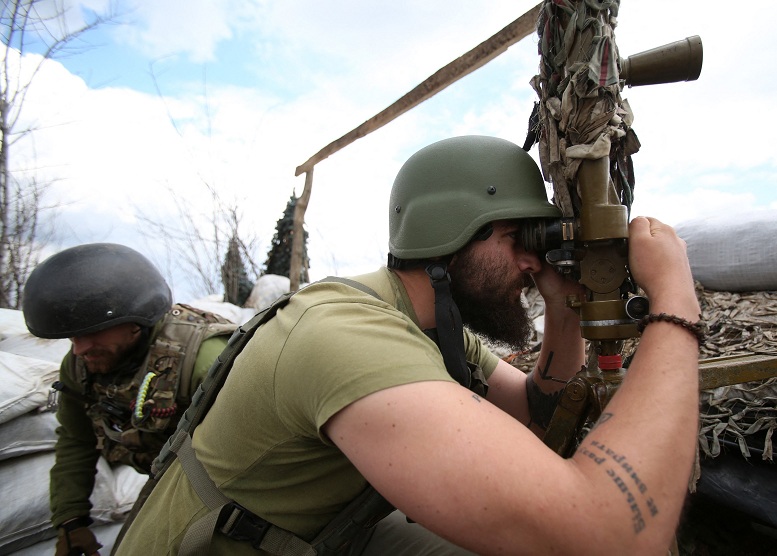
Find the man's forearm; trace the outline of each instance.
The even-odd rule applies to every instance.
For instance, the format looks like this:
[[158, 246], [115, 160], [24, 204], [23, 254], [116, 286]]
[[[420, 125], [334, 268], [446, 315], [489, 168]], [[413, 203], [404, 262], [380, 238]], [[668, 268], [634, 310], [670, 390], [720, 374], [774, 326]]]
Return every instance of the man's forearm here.
[[576, 313], [561, 303], [546, 304], [545, 321], [545, 333], [537, 363], [527, 377], [527, 400], [531, 423], [546, 430], [566, 382], [582, 369], [585, 357], [584, 342], [580, 334], [579, 319]]
[[585, 360], [585, 344], [581, 335], [579, 315], [575, 312], [562, 303], [546, 304], [544, 330], [545, 330], [539, 355], [535, 368], [532, 373], [543, 391], [550, 392], [562, 389], [566, 382], [581, 370]]
[[97, 461], [99, 457], [91, 422], [83, 412], [79, 405], [63, 396], [60, 401], [58, 415], [61, 425], [57, 430], [58, 439], [55, 448], [55, 463], [50, 472], [50, 502], [52, 514], [52, 521], [56, 526], [68, 519], [88, 515], [91, 508], [89, 500], [94, 485]]

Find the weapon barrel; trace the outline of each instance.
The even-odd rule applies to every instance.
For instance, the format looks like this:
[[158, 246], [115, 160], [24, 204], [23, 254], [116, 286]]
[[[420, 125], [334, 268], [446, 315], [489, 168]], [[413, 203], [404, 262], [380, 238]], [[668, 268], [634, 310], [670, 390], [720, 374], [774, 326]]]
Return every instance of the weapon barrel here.
[[624, 80], [626, 85], [634, 86], [698, 80], [702, 67], [703, 53], [702, 42], [700, 36], [693, 36], [685, 39], [630, 56], [626, 59], [621, 58], [621, 72], [620, 77]]

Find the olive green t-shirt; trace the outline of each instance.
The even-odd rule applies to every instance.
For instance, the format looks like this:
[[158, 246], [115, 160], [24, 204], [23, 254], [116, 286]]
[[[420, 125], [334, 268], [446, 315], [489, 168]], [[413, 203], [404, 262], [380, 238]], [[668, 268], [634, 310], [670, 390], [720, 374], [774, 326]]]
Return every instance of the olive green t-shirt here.
[[[328, 282], [313, 284], [294, 295], [288, 305], [257, 331], [237, 359], [214, 405], [193, 435], [193, 446], [201, 462], [223, 493], [259, 516], [310, 541], [346, 505], [366, 487], [365, 479], [322, 431], [323, 425], [336, 413], [356, 400], [382, 389], [420, 381], [451, 381], [438, 348], [420, 329], [407, 294], [397, 276], [385, 269], [355, 279], [376, 291], [382, 300], [344, 284]], [[177, 551], [187, 527], [197, 518], [207, 513], [176, 461], [165, 474], [121, 543], [119, 554], [163, 554]], [[473, 335], [465, 334], [467, 360], [479, 364], [488, 377], [499, 362]], [[212, 552], [228, 554], [253, 553], [249, 546], [215, 534]]]

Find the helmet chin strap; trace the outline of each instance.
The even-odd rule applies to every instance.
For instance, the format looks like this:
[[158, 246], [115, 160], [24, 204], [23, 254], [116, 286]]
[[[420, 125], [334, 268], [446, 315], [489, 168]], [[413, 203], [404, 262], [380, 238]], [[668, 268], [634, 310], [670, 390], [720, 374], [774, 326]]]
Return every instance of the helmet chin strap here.
[[471, 377], [464, 350], [463, 325], [460, 312], [453, 300], [450, 289], [450, 276], [447, 271], [447, 262], [435, 261], [428, 265], [425, 269], [435, 293], [435, 312], [437, 341], [448, 373], [459, 383], [466, 388], [470, 387]]

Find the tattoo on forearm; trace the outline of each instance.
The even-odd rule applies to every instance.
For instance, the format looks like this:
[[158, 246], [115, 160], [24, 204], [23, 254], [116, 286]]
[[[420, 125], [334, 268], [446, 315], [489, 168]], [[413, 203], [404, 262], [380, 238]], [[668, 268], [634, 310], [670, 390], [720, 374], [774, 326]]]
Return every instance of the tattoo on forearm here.
[[477, 394], [472, 394], [472, 398], [479, 403], [481, 402], [481, 397]]
[[[549, 351], [546, 362], [544, 368], [541, 370], [539, 375], [542, 380], [546, 380], [553, 381], [565, 384], [567, 381], [548, 375], [550, 366], [554, 356], [554, 351]], [[539, 367], [536, 368], [539, 370]]]
[[586, 456], [598, 465], [604, 466], [605, 472], [623, 494], [629, 507], [633, 529], [636, 534], [640, 533], [648, 524], [647, 520], [656, 516], [660, 511], [649, 493], [647, 485], [643, 482], [638, 473], [632, 466], [625, 454], [619, 453], [611, 449], [601, 442], [593, 439], [586, 445], [579, 448], [582, 455]]

